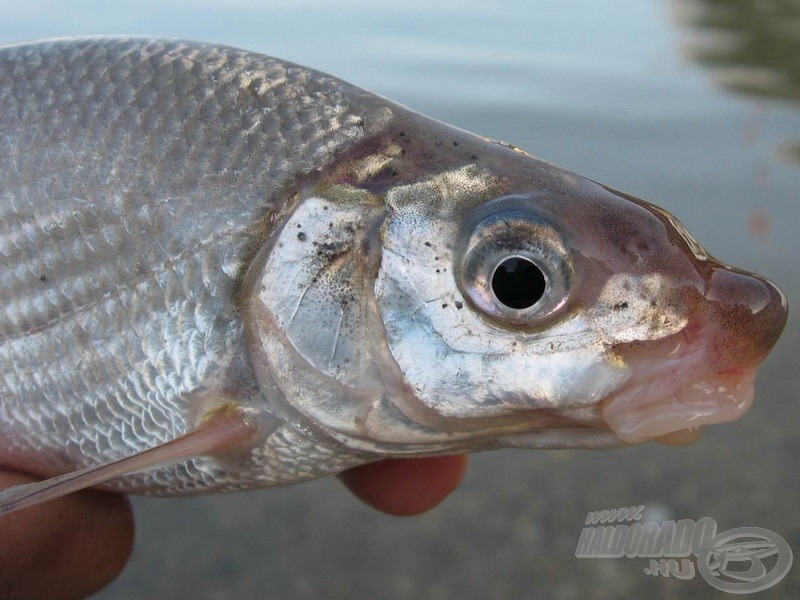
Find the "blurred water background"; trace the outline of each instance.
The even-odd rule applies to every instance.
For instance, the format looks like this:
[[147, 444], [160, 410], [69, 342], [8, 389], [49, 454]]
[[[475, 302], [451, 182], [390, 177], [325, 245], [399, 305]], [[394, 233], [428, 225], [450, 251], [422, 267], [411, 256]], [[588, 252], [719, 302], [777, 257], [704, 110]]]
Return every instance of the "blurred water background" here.
[[[798, 0], [589, 0], [437, 1], [289, 0], [274, 2], [251, 0], [22, 2], [0, 0], [0, 42], [85, 34], [141, 34], [199, 39], [244, 47], [325, 70], [447, 122], [492, 138], [508, 140], [540, 157], [660, 205], [677, 215], [713, 254], [726, 261], [766, 275], [782, 286], [794, 307], [800, 306], [800, 8]], [[689, 581], [643, 575], [644, 559], [578, 559], [573, 555], [588, 511], [644, 504], [664, 519], [714, 517], [721, 530], [744, 526], [768, 527], [788, 540], [800, 562], [800, 329], [795, 311], [781, 341], [761, 371], [755, 407], [742, 421], [709, 429], [694, 447], [676, 448], [652, 444], [612, 453], [508, 451], [476, 455], [463, 487], [441, 507], [424, 517], [400, 520], [375, 513], [352, 498], [335, 479], [247, 494], [177, 500], [137, 499], [138, 538], [131, 563], [121, 578], [96, 597], [100, 600], [139, 598], [243, 599], [436, 598], [715, 598], [724, 596], [698, 577]], [[759, 595], [761, 599], [800, 597], [800, 566], [796, 565], [783, 582]]]

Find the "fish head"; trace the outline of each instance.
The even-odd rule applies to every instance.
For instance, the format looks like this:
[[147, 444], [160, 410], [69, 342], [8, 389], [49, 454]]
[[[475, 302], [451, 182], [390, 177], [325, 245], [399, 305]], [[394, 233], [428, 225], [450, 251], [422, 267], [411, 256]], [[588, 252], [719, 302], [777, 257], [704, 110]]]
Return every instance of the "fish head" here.
[[492, 447], [608, 447], [654, 439], [677, 442], [693, 439], [700, 426], [739, 418], [752, 404], [754, 371], [775, 343], [786, 320], [786, 300], [768, 280], [729, 267], [713, 259], [676, 219], [661, 209], [534, 158], [516, 149], [447, 129], [454, 144], [420, 131], [417, 146], [409, 146], [407, 130], [361, 160], [349, 161], [347, 171], [305, 190], [280, 232], [254, 263], [246, 312], [250, 349], [264, 385], [280, 389], [289, 417], [309, 431], [321, 431], [353, 447], [388, 454], [419, 454]]
[[429, 412], [428, 421], [471, 420], [470, 427], [490, 418], [540, 417], [546, 427], [607, 427], [623, 442], [637, 442], [740, 417], [752, 404], [755, 369], [773, 346], [786, 320], [786, 300], [776, 287], [763, 278], [733, 269], [713, 259], [676, 219], [661, 209], [577, 177], [558, 190], [519, 193], [463, 204], [472, 189], [492, 189], [491, 176], [469, 166], [428, 183], [388, 194], [394, 210], [384, 227], [384, 254], [377, 292], [392, 352], [417, 398]]

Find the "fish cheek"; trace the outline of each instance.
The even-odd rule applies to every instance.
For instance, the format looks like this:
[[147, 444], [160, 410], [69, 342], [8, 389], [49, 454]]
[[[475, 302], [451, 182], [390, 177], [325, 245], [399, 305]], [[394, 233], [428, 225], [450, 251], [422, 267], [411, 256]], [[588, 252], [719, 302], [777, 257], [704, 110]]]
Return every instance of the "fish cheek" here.
[[540, 409], [558, 409], [594, 403], [616, 389], [627, 375], [625, 369], [605, 357], [602, 340], [580, 316], [555, 322], [547, 330], [533, 333], [523, 328], [500, 327], [490, 322], [465, 296], [457, 282], [460, 266], [461, 226], [446, 214], [418, 216], [426, 211], [412, 202], [395, 202], [382, 228], [385, 249], [376, 286], [376, 297], [384, 321], [390, 350], [418, 404], [402, 406], [402, 410], [423, 422], [462, 429], [472, 421], [473, 426], [492, 427], [485, 419], [518, 419], [520, 413]]

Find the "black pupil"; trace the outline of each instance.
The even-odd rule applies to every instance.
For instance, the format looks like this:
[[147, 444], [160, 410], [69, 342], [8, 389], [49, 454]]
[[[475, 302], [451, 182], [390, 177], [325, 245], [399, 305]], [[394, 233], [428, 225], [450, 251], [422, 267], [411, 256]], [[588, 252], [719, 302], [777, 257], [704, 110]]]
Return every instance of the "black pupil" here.
[[493, 275], [491, 285], [496, 298], [503, 304], [514, 309], [526, 309], [537, 303], [543, 297], [546, 287], [546, 281], [543, 273], [534, 263], [527, 259], [519, 257], [513, 257], [505, 260], [498, 266]]

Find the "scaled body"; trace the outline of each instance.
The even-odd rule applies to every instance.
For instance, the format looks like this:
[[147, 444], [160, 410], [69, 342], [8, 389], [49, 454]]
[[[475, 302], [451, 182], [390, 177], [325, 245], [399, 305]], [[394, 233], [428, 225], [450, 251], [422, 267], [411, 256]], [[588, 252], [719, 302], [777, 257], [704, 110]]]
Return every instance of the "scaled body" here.
[[[93, 40], [16, 46], [0, 50], [0, 246], [3, 309], [0, 313], [0, 434], [16, 464], [45, 475], [72, 469], [81, 462], [103, 462], [164, 442], [192, 427], [200, 409], [193, 406], [206, 387], [235, 386], [237, 394], [259, 394], [242, 353], [242, 326], [235, 294], [251, 255], [291, 205], [293, 183], [331, 164], [337, 149], [356, 143], [367, 131], [357, 108], [359, 93], [338, 81], [276, 60], [226, 48], [160, 41]], [[278, 474], [265, 464], [264, 481], [304, 475], [304, 461], [326, 460], [287, 433], [275, 437], [285, 455]], [[146, 475], [136, 485], [173, 489], [231, 485], [228, 477], [214, 470], [212, 483], [205, 472], [187, 465], [157, 481]]]

